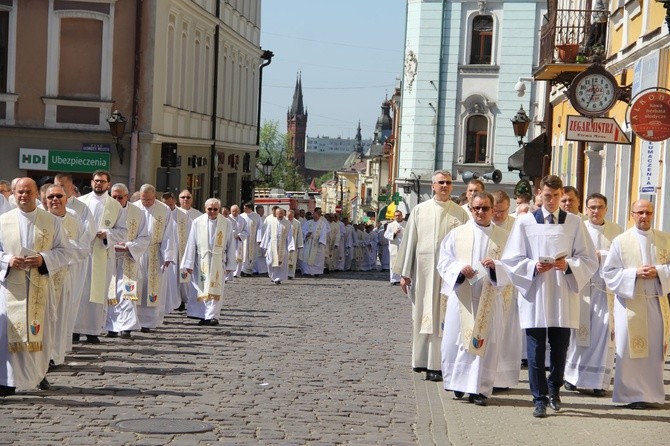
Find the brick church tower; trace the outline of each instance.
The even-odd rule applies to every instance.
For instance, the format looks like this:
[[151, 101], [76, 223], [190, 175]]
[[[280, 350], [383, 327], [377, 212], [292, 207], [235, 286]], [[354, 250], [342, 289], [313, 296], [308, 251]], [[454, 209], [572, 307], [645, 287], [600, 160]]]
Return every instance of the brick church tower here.
[[298, 74], [293, 99], [292, 105], [287, 114], [287, 133], [289, 141], [289, 153], [292, 152], [294, 157], [295, 163], [303, 174], [305, 170], [305, 155], [306, 133], [308, 115], [304, 108], [301, 81], [301, 74]]

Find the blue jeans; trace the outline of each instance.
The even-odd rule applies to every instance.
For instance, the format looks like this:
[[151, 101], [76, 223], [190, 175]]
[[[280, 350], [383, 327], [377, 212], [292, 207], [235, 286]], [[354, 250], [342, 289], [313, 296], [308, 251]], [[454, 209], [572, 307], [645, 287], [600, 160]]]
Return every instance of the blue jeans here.
[[[560, 387], [564, 384], [564, 372], [571, 331], [569, 328], [557, 327], [547, 328], [526, 328], [528, 370], [530, 387], [534, 402], [540, 401], [548, 402], [548, 396], [558, 396]], [[548, 338], [550, 349], [550, 373], [547, 380], [545, 366], [546, 344]]]

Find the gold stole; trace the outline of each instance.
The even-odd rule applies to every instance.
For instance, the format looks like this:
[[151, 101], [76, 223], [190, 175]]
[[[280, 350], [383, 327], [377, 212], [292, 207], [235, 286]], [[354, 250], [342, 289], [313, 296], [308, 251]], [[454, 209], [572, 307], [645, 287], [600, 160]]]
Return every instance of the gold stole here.
[[161, 274], [160, 269], [162, 265], [160, 262], [159, 255], [160, 246], [165, 232], [168, 219], [169, 208], [161, 203], [156, 201], [150, 214], [154, 221], [151, 230], [151, 238], [148, 250], [147, 275], [148, 273], [147, 288], [147, 299], [146, 303], [147, 307], [157, 307], [159, 304], [159, 297], [161, 278]]
[[308, 265], [315, 265], [318, 252], [319, 243], [320, 235], [324, 225], [320, 222], [324, 221], [320, 218], [317, 222], [312, 221], [316, 226], [311, 238], [309, 250], [307, 258], [308, 258]]
[[[197, 253], [199, 257], [200, 265], [200, 275], [198, 278], [198, 300], [203, 301], [214, 300], [218, 301], [221, 297], [223, 288], [222, 279], [224, 278], [223, 263], [223, 249], [226, 238], [226, 218], [219, 214], [217, 218], [213, 245], [211, 251], [209, 247], [209, 217], [195, 219], [193, 224], [197, 225], [196, 239]], [[212, 254], [208, 262], [207, 259], [207, 254]]]
[[[95, 236], [92, 249], [91, 278], [91, 283], [89, 301], [93, 303], [104, 304], [108, 289], [107, 275], [108, 263], [111, 259], [110, 257], [113, 253], [113, 249], [103, 243], [102, 239]], [[122, 209], [117, 201], [106, 195], [103, 205], [103, 212], [100, 220], [97, 224], [98, 230], [105, 229], [111, 229], [115, 224]], [[85, 196], [84, 201], [87, 205], [94, 198], [89, 193], [89, 196]]]
[[[449, 208], [451, 201], [443, 203], [434, 200], [433, 214], [434, 221], [433, 225], [434, 239], [436, 246], [436, 253], [432, 268], [436, 267], [441, 242], [449, 231], [461, 225], [461, 221], [453, 215], [449, 213]], [[423, 294], [423, 311], [420, 330], [420, 334], [433, 334], [435, 324], [433, 320], [433, 296], [441, 289], [441, 278], [439, 274], [435, 273], [432, 277], [427, 278], [426, 283], [426, 289]], [[441, 337], [443, 330], [443, 320], [446, 309], [446, 298], [439, 294], [440, 296], [440, 308], [439, 312], [441, 320], [438, 326], [438, 332]]]
[[283, 226], [280, 220], [276, 219], [272, 222], [277, 224], [272, 224], [271, 229], [270, 246], [272, 258], [272, 267], [277, 267], [281, 266], [285, 259], [286, 253], [286, 246], [287, 230], [284, 226], [284, 230], [279, 234], [280, 230], [280, 226]]
[[[28, 271], [15, 268], [11, 268], [5, 282], [7, 291], [6, 297], [7, 315], [8, 352], [13, 353], [22, 351], [37, 352], [43, 350], [43, 332], [42, 328], [45, 320], [47, 303], [49, 296], [49, 277], [39, 273], [37, 268], [32, 268]], [[34, 243], [32, 249], [37, 252], [44, 252], [52, 249], [56, 229], [53, 218], [48, 212], [38, 209], [34, 225]], [[4, 245], [5, 252], [17, 255], [21, 252], [21, 245], [19, 211], [6, 213], [2, 216]], [[28, 288], [26, 294], [26, 280], [28, 280]]]
[[251, 225], [249, 236], [247, 239], [247, 246], [248, 260], [253, 263], [256, 257], [257, 240], [257, 222], [253, 218], [249, 217]]
[[[122, 278], [122, 299], [134, 301], [138, 301], [139, 298], [137, 294], [138, 287], [137, 284], [139, 265], [137, 261], [133, 258], [130, 252], [127, 251], [123, 253]], [[132, 241], [137, 238], [139, 230], [139, 226], [142, 216], [142, 212], [138, 207], [128, 204], [126, 208], [127, 236], [127, 241]], [[118, 305], [117, 290], [117, 270], [115, 265], [108, 290], [108, 305]]]
[[172, 212], [176, 219], [177, 232], [178, 242], [178, 256], [177, 265], [179, 265], [184, 254], [187, 240], [188, 239], [187, 226], [188, 218], [185, 213], [178, 210], [176, 212]]
[[[591, 316], [590, 301], [590, 295], [594, 287], [592, 280], [589, 283], [588, 292], [583, 292], [580, 297], [580, 307], [579, 328], [575, 331], [576, 339], [576, 344], [581, 347], [590, 347]], [[614, 294], [610, 291], [606, 289], [606, 294], [608, 309], [608, 326], [610, 333], [608, 337], [608, 348], [613, 347], [615, 338], [614, 333]], [[610, 242], [608, 249], [611, 247], [611, 242], [618, 234], [618, 232], [610, 229], [617, 229], [617, 225], [607, 225], [607, 222], [601, 237]]]
[[[628, 324], [628, 342], [631, 359], [648, 357], [647, 297], [637, 294], [641, 291], [641, 281], [636, 279], [634, 297], [625, 301], [626, 305]], [[636, 267], [642, 265], [642, 259], [640, 243], [633, 230], [628, 230], [620, 236], [621, 253], [624, 267]], [[663, 357], [665, 357], [670, 339], [670, 306], [666, 296], [657, 296], [663, 321]], [[665, 240], [658, 237], [659, 233], [655, 232], [654, 237], [656, 263], [665, 265], [670, 259], [670, 250], [666, 246]]]
[[[456, 293], [460, 302], [459, 309], [461, 328], [461, 339], [467, 351], [472, 355], [483, 356], [487, 347], [496, 298], [499, 292], [502, 291], [502, 298], [508, 300], [506, 305], [509, 309], [512, 296], [512, 286], [508, 285], [501, 290], [496, 289], [487, 277], [483, 278], [482, 290], [476, 316], [473, 314], [472, 295], [472, 289], [470, 284], [466, 279], [464, 283], [460, 285]], [[474, 242], [474, 222], [473, 224], [454, 229], [458, 231], [454, 236], [456, 256], [459, 261], [471, 265]], [[507, 233], [494, 225], [488, 241], [487, 256], [495, 260], [499, 260], [507, 239]]]
[[294, 251], [290, 252], [288, 257], [289, 265], [288, 264], [289, 271], [292, 271], [295, 265], [298, 258], [298, 246], [297, 248], [298, 227], [299, 223], [295, 220], [289, 221], [291, 227], [292, 235], [295, 245], [296, 249]]

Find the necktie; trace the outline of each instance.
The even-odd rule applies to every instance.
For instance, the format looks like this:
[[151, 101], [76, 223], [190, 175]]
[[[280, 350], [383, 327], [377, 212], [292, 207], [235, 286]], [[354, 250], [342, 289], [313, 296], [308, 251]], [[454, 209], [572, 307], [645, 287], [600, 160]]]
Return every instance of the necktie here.
[[554, 217], [553, 213], [550, 213], [547, 218], [547, 223], [550, 224], [554, 224]]

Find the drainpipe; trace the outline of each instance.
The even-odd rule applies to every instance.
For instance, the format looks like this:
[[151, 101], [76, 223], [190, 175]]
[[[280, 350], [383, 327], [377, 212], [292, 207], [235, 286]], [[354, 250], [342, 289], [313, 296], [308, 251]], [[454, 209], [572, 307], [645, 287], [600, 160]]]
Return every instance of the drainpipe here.
[[215, 30], [214, 50], [213, 73], [212, 105], [211, 122], [211, 138], [212, 142], [210, 152], [210, 161], [209, 197], [214, 197], [214, 182], [217, 166], [215, 162], [217, 153], [216, 147], [217, 109], [218, 87], [219, 51], [220, 25], [220, 12], [221, 2], [217, 1], [216, 4], [216, 12], [215, 12], [217, 23]]
[[141, 61], [141, 50], [142, 20], [143, 0], [137, 0], [136, 3], [134, 65], [133, 92], [132, 117], [132, 123], [130, 147], [129, 177], [128, 182], [128, 188], [131, 193], [135, 191], [137, 168], [137, 163], [139, 139], [139, 97]]
[[261, 105], [262, 93], [263, 73], [263, 69], [270, 64], [274, 53], [269, 50], [264, 50], [260, 58], [265, 61], [260, 65], [259, 76], [259, 92], [258, 96], [257, 117], [257, 129], [256, 146], [259, 146], [260, 142], [261, 122]]

